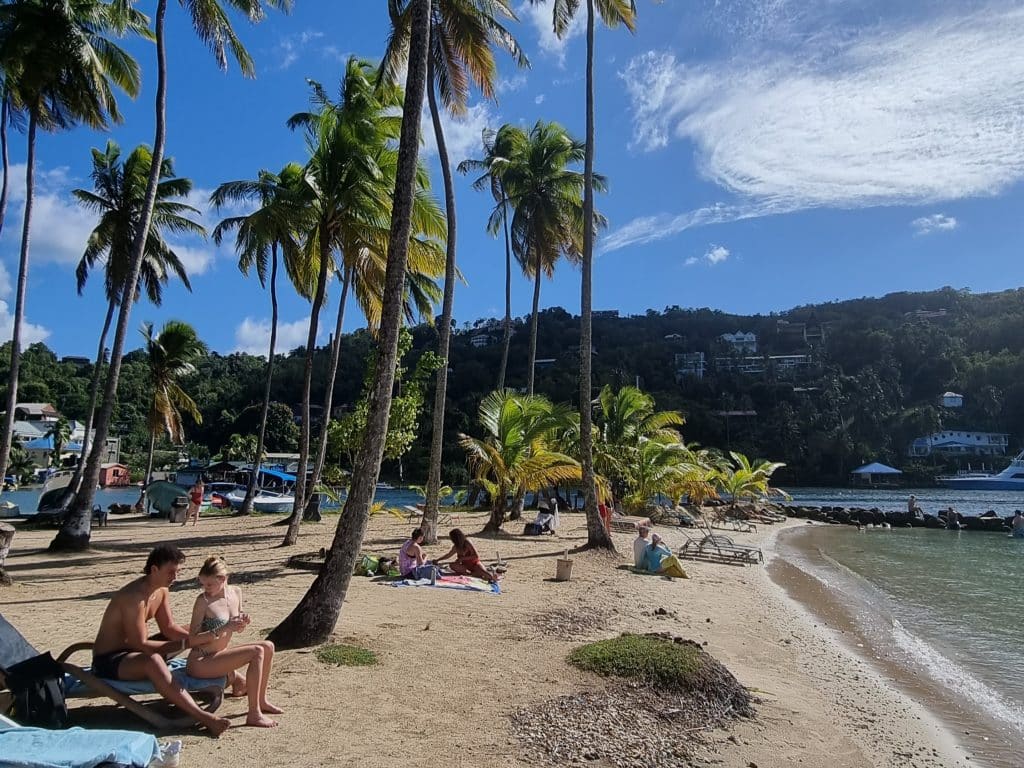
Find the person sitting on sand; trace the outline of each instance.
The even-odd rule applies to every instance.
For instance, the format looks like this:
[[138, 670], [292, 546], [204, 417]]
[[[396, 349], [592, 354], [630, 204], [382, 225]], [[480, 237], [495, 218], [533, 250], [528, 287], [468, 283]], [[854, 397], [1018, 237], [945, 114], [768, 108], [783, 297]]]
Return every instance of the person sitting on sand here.
[[[267, 701], [267, 689], [275, 648], [271, 641], [259, 641], [230, 647], [231, 638], [234, 633], [243, 631], [250, 623], [250, 619], [241, 609], [241, 594], [238, 588], [228, 586], [228, 572], [224, 561], [218, 557], [209, 557], [199, 571], [199, 580], [203, 590], [196, 600], [193, 610], [189, 637], [192, 648], [186, 667], [187, 674], [199, 678], [215, 678], [227, 675], [231, 677], [235, 696], [248, 694], [249, 708], [246, 725], [258, 727], [273, 727], [278, 724], [266, 714], [279, 714], [283, 711]], [[234, 673], [243, 666], [247, 667], [244, 687], [240, 685]]]
[[424, 539], [422, 529], [417, 528], [412, 531], [410, 538], [399, 548], [398, 563], [399, 572], [402, 578], [415, 579], [430, 578], [435, 567], [427, 564], [427, 560], [421, 545]]
[[545, 496], [541, 495], [538, 505], [538, 513], [532, 524], [539, 526], [541, 532], [554, 533], [558, 526], [559, 517], [557, 503], [555, 499], [549, 499]]
[[[174, 621], [170, 610], [169, 588], [175, 581], [185, 556], [179, 548], [169, 544], [160, 544], [151, 551], [145, 564], [144, 575], [118, 590], [104, 612], [93, 648], [92, 671], [97, 677], [125, 681], [149, 680], [160, 695], [207, 728], [215, 737], [231, 726], [228, 719], [215, 716], [200, 708], [187, 692], [171, 675], [165, 661], [189, 647], [190, 633]], [[168, 640], [147, 640], [147, 623], [154, 619], [160, 631]]]
[[454, 529], [450, 532], [449, 537], [453, 544], [451, 550], [443, 556], [435, 559], [434, 563], [438, 565], [454, 555], [455, 560], [451, 565], [452, 571], [460, 575], [474, 576], [495, 584], [498, 580], [495, 573], [489, 571], [483, 567], [474, 546], [460, 529]]
[[650, 528], [642, 524], [638, 529], [638, 537], [633, 541], [634, 567], [638, 569], [644, 568], [647, 550], [650, 544], [650, 540], [648, 537], [650, 533]]
[[1015, 538], [1024, 538], [1024, 514], [1019, 510], [1017, 510], [1011, 522], [1011, 535]]
[[672, 552], [657, 533], [651, 535], [650, 543], [646, 548], [642, 567], [646, 570], [652, 573], [658, 573], [661, 568], [662, 560], [672, 555]]

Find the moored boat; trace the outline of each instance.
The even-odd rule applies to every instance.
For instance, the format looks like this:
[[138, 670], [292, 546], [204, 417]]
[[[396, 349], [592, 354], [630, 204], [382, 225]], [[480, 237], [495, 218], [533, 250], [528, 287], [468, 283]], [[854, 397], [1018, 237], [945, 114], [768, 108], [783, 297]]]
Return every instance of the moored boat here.
[[[281, 494], [260, 490], [253, 499], [253, 509], [261, 513], [279, 513], [290, 512], [294, 505], [294, 496], [289, 494]], [[244, 501], [246, 488], [238, 488], [228, 493], [225, 497], [234, 509], [240, 509]]]
[[943, 486], [960, 490], [1024, 490], [1024, 450], [1013, 458], [1008, 466], [1000, 472], [995, 474], [985, 474], [974, 472], [949, 476], [941, 476], [935, 479]]

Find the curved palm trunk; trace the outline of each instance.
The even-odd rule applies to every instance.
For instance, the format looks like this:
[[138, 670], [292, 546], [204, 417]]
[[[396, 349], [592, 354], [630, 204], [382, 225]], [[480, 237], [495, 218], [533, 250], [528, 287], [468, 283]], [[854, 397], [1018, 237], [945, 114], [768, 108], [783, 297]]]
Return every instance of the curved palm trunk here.
[[104, 360], [105, 341], [113, 318], [116, 301], [112, 298], [108, 303], [108, 307], [100, 337], [90, 388], [89, 405], [85, 423], [85, 429], [81, 454], [73, 475], [65, 493], [60, 502], [59, 506], [64, 509], [69, 505], [77, 492], [83, 476], [87, 458], [91, 445], [89, 438], [93, 424]]
[[587, 546], [614, 549], [614, 543], [604, 527], [599, 514], [596, 489], [593, 450], [592, 417], [592, 285], [594, 219], [593, 174], [595, 143], [593, 70], [594, 40], [594, 0], [587, 0], [586, 131], [586, 146], [584, 168], [584, 223], [581, 290], [580, 367], [580, 444], [582, 479], [588, 536]]
[[433, 59], [428, 62], [427, 94], [444, 186], [447, 230], [445, 274], [441, 317], [438, 330], [438, 354], [441, 359], [441, 364], [437, 371], [430, 453], [425, 505], [421, 525], [425, 543], [432, 544], [437, 542], [437, 527], [442, 454], [450, 338], [456, 276], [456, 216], [455, 195], [449, 159], [434, 87]]
[[167, 76], [165, 34], [165, 21], [167, 0], [158, 0], [155, 17], [155, 29], [157, 60], [157, 81], [155, 111], [155, 130], [151, 166], [138, 228], [133, 242], [130, 260], [131, 268], [124, 286], [119, 311], [102, 405], [96, 420], [96, 434], [83, 476], [82, 485], [71, 511], [61, 529], [50, 545], [50, 551], [82, 550], [88, 548], [91, 528], [91, 511], [99, 481], [100, 467], [116, 401], [120, 370], [134, 296], [144, 258], [146, 242], [151, 224], [166, 141], [166, 112]]
[[431, 0], [412, 0], [412, 19], [408, 67], [383, 300], [383, 309], [378, 339], [379, 358], [371, 389], [366, 436], [358, 452], [345, 511], [340, 517], [337, 530], [320, 573], [295, 609], [267, 636], [281, 648], [304, 647], [325, 641], [336, 626], [352, 575], [353, 567], [363, 539], [383, 455], [393, 389], [411, 225], [411, 217], [419, 148], [420, 116], [425, 88]]
[[9, 186], [9, 165], [7, 131], [9, 119], [9, 100], [6, 94], [0, 94], [2, 101], [0, 108], [0, 157], [2, 157], [2, 165], [3, 179], [0, 183], [0, 234], [2, 234], [7, 209]]
[[511, 286], [512, 276], [510, 240], [508, 222], [508, 201], [506, 197], [503, 201], [503, 216], [505, 247], [505, 309], [503, 343], [502, 355], [498, 378], [497, 389], [502, 391], [505, 387], [505, 381], [510, 347], [511, 333]]
[[258, 430], [254, 472], [252, 472], [240, 512], [241, 516], [251, 514], [253, 501], [264, 450], [266, 424], [269, 411], [276, 345], [278, 318], [278, 307], [276, 289], [276, 283], [278, 264], [278, 257], [277, 242], [272, 244], [272, 259], [270, 285], [270, 290], [272, 309], [272, 321], [264, 395], [260, 422]]
[[500, 486], [497, 493], [492, 500], [492, 507], [491, 514], [483, 530], [486, 533], [494, 533], [501, 530], [506, 514], [507, 494], [507, 490], [504, 486]]
[[295, 499], [291, 515], [288, 520], [288, 526], [282, 546], [293, 546], [297, 540], [299, 526], [301, 522], [306, 485], [306, 472], [309, 459], [310, 435], [310, 395], [317, 334], [320, 314], [323, 305], [328, 271], [328, 265], [331, 256], [329, 243], [321, 231], [320, 248], [320, 261], [316, 292], [312, 303], [304, 370], [302, 409], [302, 420], [300, 438], [300, 454], [294, 491]]
[[527, 395], [534, 395], [535, 370], [537, 346], [539, 302], [542, 275], [541, 268], [541, 257], [538, 250], [537, 261], [535, 268], [535, 281], [532, 308], [530, 332], [530, 339], [527, 384]]
[[320, 479], [325, 464], [328, 435], [328, 429], [333, 402], [333, 392], [340, 356], [341, 340], [347, 297], [353, 274], [352, 267], [346, 267], [343, 280], [333, 341], [331, 345], [331, 355], [323, 407], [324, 419], [319, 436], [313, 471], [308, 482], [302, 508], [305, 514]]
[[30, 238], [30, 229], [34, 195], [34, 176], [36, 133], [37, 123], [35, 111], [30, 114], [28, 129], [26, 169], [26, 193], [15, 308], [11, 341], [11, 356], [7, 400], [7, 408], [3, 426], [3, 433], [0, 439], [0, 479], [5, 478], [13, 437], [13, 430], [21, 361], [21, 335], [24, 318], [24, 309], [27, 287]]

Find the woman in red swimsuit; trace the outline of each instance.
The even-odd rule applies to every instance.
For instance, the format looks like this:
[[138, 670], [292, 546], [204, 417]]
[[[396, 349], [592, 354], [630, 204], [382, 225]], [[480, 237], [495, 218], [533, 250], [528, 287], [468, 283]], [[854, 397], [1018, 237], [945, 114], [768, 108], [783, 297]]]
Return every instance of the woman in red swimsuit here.
[[450, 532], [449, 537], [453, 544], [451, 550], [442, 557], [434, 559], [435, 565], [455, 555], [455, 560], [451, 565], [451, 569], [457, 574], [477, 577], [491, 583], [497, 583], [497, 577], [495, 573], [487, 570], [482, 565], [474, 546], [460, 529], [454, 529]]
[[203, 501], [204, 493], [204, 484], [200, 477], [189, 490], [189, 503], [185, 521], [182, 525], [186, 525], [191, 517], [193, 521], [195, 527], [199, 521], [200, 509]]

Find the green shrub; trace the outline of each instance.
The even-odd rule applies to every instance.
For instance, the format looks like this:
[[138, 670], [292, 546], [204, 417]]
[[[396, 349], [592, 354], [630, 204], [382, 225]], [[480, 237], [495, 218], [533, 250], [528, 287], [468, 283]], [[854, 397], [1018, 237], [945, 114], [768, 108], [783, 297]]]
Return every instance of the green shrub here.
[[322, 663], [338, 666], [370, 666], [378, 663], [377, 657], [372, 651], [355, 646], [340, 644], [323, 646], [317, 650], [317, 657]]
[[575, 666], [605, 676], [626, 677], [676, 688], [686, 688], [702, 666], [700, 657], [704, 652], [694, 644], [668, 642], [659, 638], [630, 634], [624, 634], [619, 637], [587, 644], [573, 651], [569, 657], [569, 662]]

